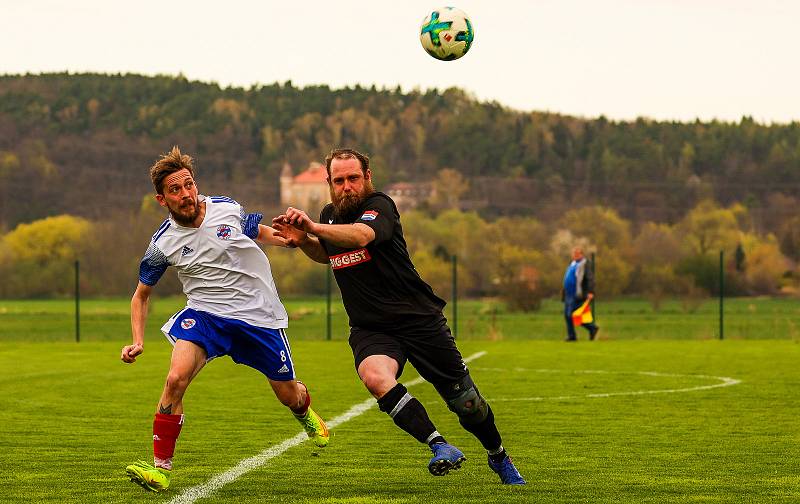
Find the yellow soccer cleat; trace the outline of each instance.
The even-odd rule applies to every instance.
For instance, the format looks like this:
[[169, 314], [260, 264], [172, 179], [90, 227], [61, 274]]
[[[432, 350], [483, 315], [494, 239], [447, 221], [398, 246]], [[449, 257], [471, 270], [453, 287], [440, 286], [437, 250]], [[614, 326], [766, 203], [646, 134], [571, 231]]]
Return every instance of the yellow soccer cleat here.
[[305, 415], [303, 416], [294, 415], [303, 427], [307, 434], [312, 440], [316, 446], [321, 448], [327, 446], [329, 442], [329, 432], [325, 423], [319, 415], [314, 410], [309, 407]]
[[155, 467], [143, 461], [139, 461], [126, 467], [126, 472], [131, 481], [141, 486], [146, 489], [155, 492], [165, 491], [170, 485], [170, 471], [162, 468]]

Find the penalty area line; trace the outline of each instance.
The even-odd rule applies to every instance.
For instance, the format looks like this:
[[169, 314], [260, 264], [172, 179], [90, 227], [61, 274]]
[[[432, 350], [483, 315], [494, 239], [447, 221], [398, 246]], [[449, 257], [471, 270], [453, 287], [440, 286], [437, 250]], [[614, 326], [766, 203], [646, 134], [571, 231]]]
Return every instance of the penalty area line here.
[[[201, 499], [211, 496], [214, 492], [249, 472], [264, 465], [272, 459], [282, 454], [292, 447], [299, 445], [309, 439], [304, 431], [296, 435], [266, 449], [254, 456], [242, 460], [235, 466], [222, 473], [216, 475], [205, 483], [187, 489], [169, 501], [169, 504], [189, 504]], [[377, 402], [373, 397], [362, 402], [355, 404], [345, 412], [327, 421], [328, 428], [332, 429], [362, 414], [375, 406]], [[464, 359], [465, 364], [486, 355], [487, 351], [480, 351]], [[422, 377], [418, 377], [406, 383], [406, 387], [418, 385], [425, 381]]]

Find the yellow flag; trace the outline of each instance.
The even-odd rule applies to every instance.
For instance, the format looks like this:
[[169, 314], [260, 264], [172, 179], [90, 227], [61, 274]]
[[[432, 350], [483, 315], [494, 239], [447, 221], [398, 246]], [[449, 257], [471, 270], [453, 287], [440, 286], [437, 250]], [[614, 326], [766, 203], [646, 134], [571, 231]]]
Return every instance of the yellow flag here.
[[591, 310], [590, 300], [587, 299], [580, 307], [573, 311], [572, 315], [573, 325], [580, 325], [587, 324], [593, 322], [593, 318]]

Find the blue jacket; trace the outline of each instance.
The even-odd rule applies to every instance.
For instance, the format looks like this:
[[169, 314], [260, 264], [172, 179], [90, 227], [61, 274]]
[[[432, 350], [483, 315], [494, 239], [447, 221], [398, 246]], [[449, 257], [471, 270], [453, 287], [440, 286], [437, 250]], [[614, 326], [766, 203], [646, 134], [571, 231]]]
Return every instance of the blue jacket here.
[[585, 257], [578, 261], [572, 261], [566, 269], [561, 293], [562, 302], [568, 297], [574, 299], [579, 302], [583, 302], [589, 293], [594, 293], [595, 284], [591, 264]]

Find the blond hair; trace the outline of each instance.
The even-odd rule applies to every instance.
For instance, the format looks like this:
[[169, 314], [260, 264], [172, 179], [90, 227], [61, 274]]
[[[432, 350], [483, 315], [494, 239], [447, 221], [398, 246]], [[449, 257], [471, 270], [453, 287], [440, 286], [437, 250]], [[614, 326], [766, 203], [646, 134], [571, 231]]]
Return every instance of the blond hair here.
[[150, 168], [150, 176], [155, 189], [158, 194], [163, 194], [163, 182], [165, 178], [171, 174], [179, 171], [185, 169], [189, 171], [190, 175], [194, 178], [194, 172], [193, 159], [190, 155], [182, 154], [178, 146], [174, 146], [169, 153], [161, 155], [159, 160]]

